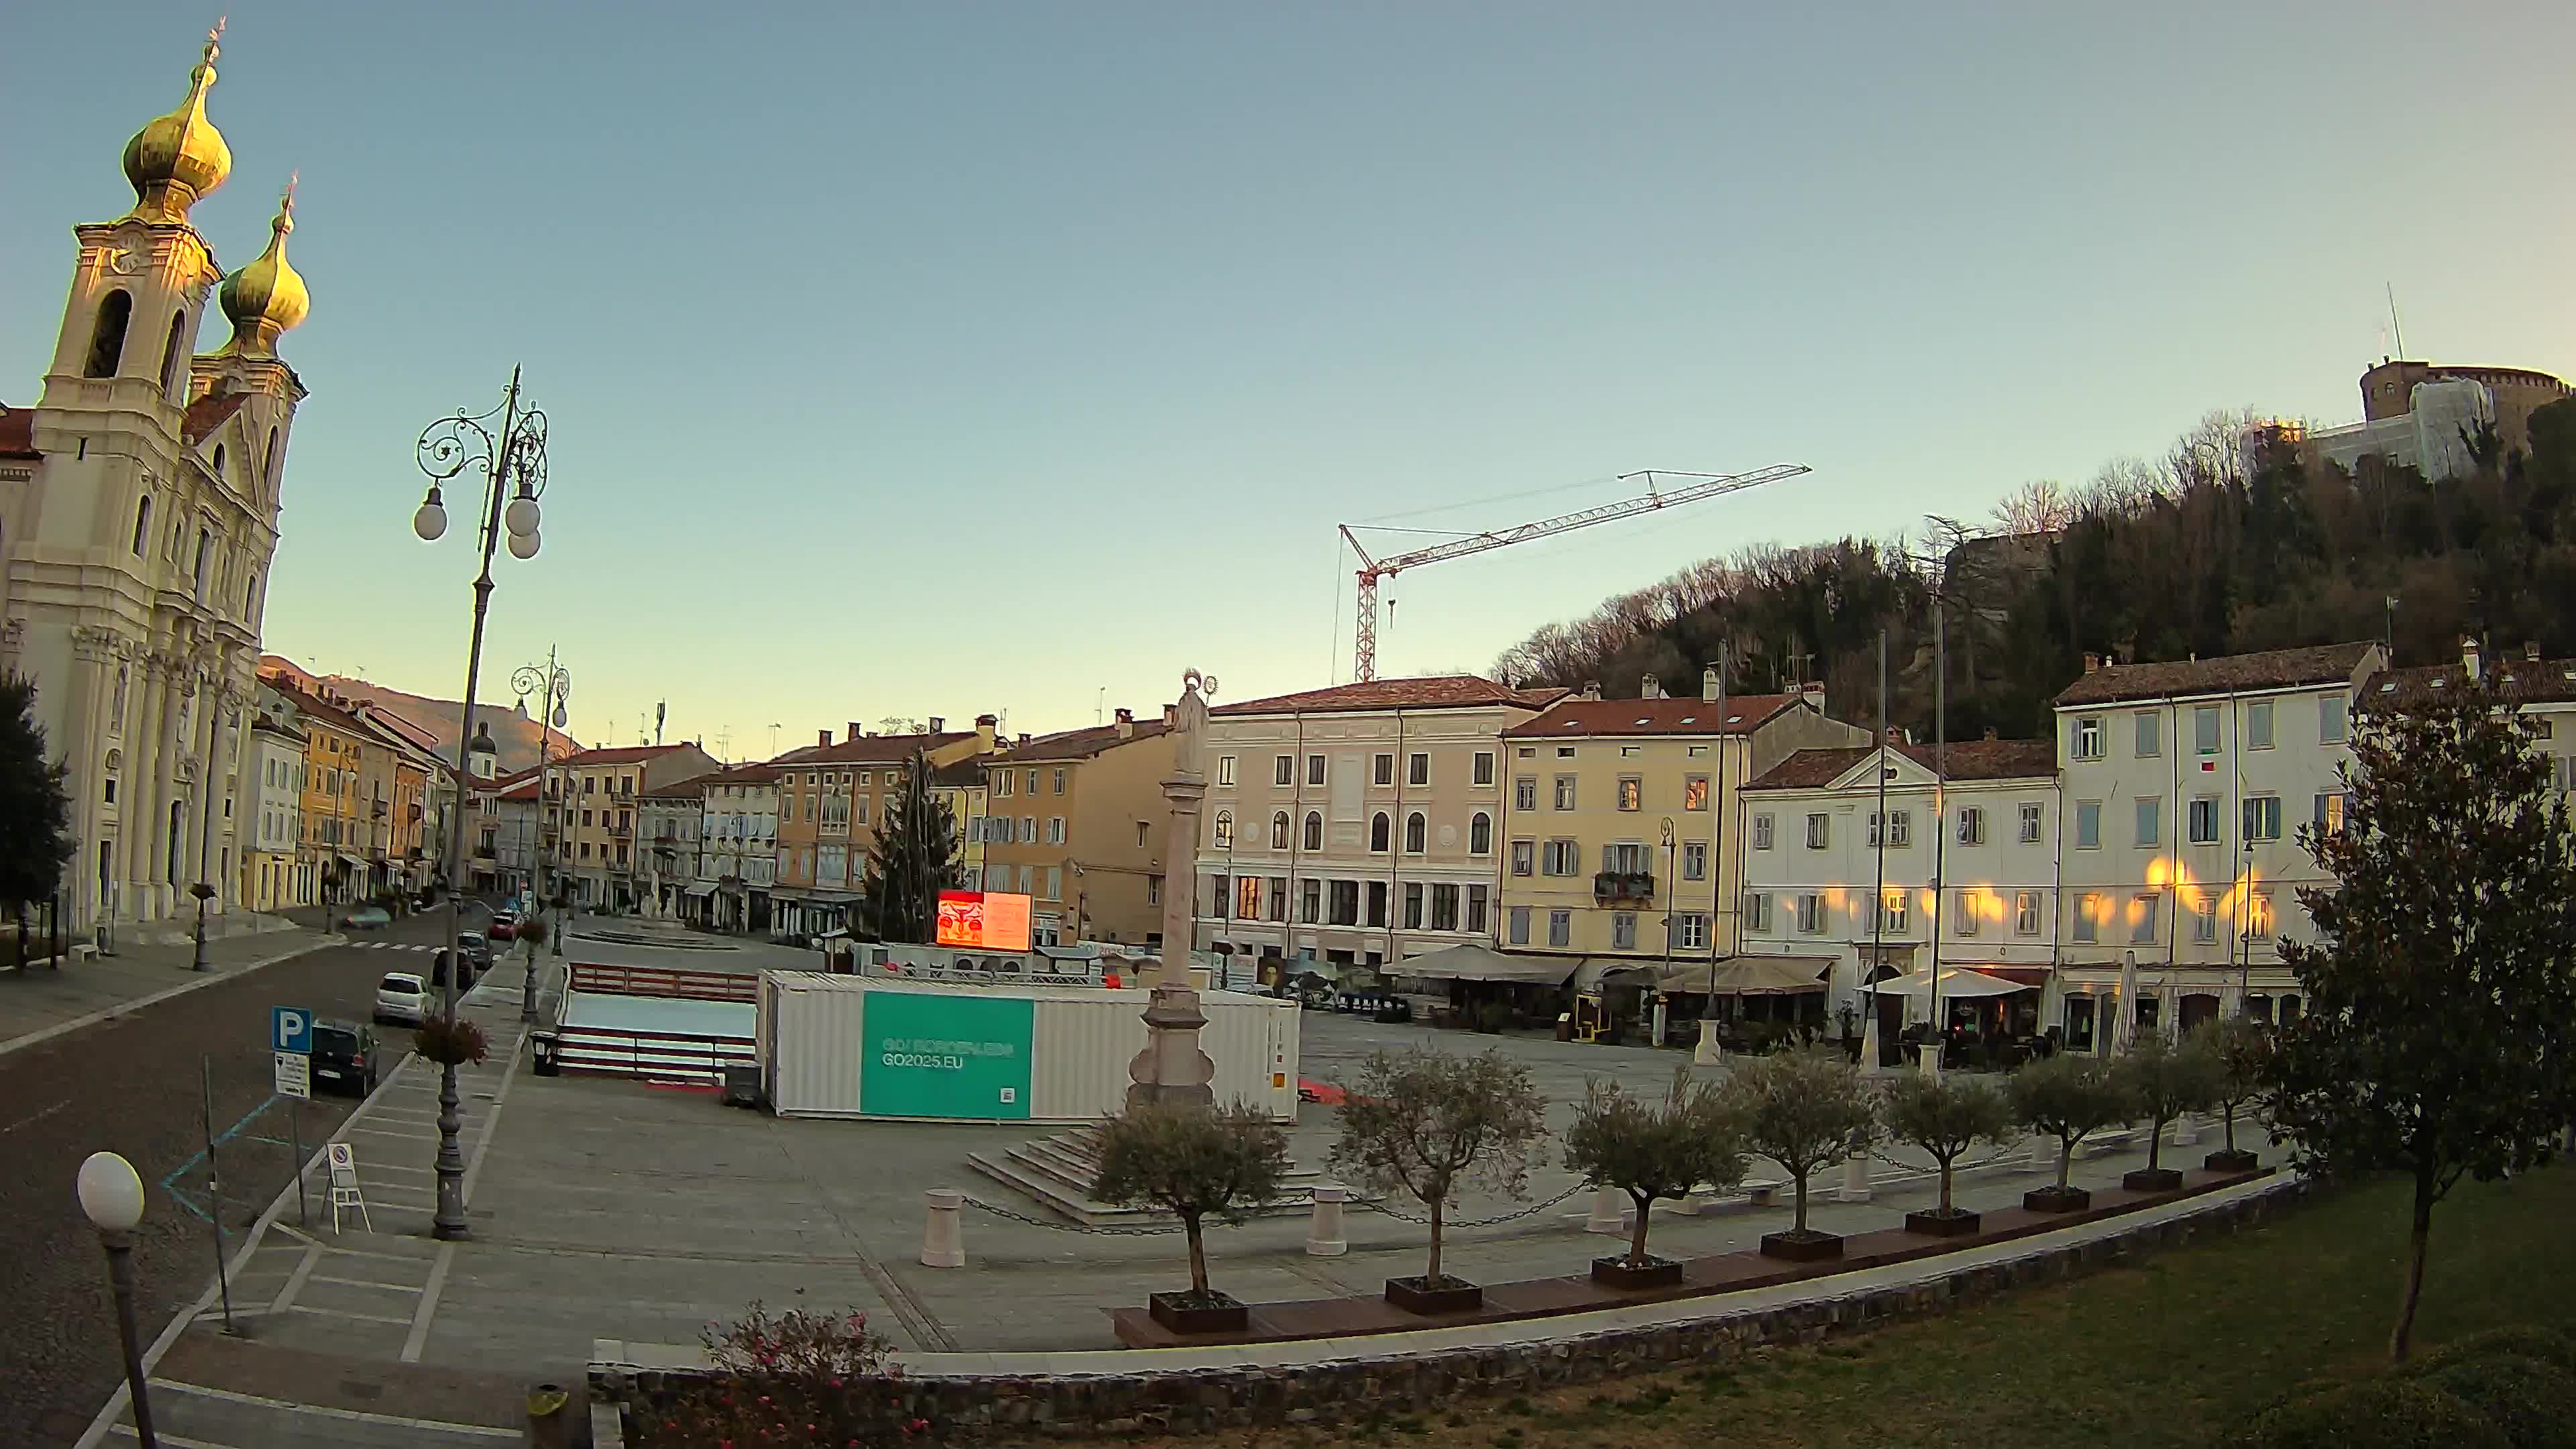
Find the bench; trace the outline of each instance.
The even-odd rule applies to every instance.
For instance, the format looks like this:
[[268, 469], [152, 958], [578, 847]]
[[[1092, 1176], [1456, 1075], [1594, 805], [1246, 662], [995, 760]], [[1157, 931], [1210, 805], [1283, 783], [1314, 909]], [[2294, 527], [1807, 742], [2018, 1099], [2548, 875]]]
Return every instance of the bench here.
[[2125, 1128], [2097, 1133], [2085, 1139], [2075, 1155], [2080, 1159], [2089, 1159], [2143, 1147], [2146, 1128], [2139, 1125]]

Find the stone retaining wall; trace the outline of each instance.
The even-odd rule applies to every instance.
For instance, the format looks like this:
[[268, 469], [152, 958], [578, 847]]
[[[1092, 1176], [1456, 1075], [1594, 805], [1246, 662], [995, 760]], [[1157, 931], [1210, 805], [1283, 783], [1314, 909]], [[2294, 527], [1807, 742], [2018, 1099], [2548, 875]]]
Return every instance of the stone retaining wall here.
[[[2291, 1178], [2252, 1194], [2159, 1222], [2127, 1224], [2085, 1241], [2044, 1247], [1902, 1284], [1732, 1312], [1713, 1306], [1709, 1316], [1686, 1321], [1573, 1334], [1556, 1340], [1491, 1347], [1414, 1350], [1277, 1368], [1213, 1368], [1080, 1376], [907, 1374], [915, 1411], [951, 1435], [1200, 1430], [1258, 1424], [1334, 1422], [1417, 1411], [1456, 1397], [1521, 1393], [1683, 1365], [1729, 1364], [1762, 1347], [1814, 1342], [1835, 1334], [1945, 1311], [2010, 1290], [2072, 1278], [2138, 1251], [2162, 1249], [2271, 1220], [2299, 1205], [2312, 1189], [2304, 1178]], [[590, 1376], [593, 1399], [637, 1407], [653, 1404], [690, 1372], [594, 1362]]]

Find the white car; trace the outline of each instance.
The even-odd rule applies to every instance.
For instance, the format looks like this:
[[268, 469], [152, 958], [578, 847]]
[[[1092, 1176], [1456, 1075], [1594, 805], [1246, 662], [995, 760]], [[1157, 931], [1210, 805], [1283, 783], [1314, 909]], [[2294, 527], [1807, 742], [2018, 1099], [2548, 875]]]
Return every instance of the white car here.
[[429, 988], [421, 976], [407, 973], [388, 973], [380, 981], [374, 1011], [374, 1019], [379, 1022], [394, 1021], [417, 1025], [422, 1021], [429, 997]]

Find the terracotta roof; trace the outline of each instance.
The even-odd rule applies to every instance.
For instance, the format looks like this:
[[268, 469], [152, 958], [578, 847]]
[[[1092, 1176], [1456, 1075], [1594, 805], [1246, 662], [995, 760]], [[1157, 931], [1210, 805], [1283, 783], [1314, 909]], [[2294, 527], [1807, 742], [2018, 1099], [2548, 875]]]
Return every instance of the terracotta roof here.
[[820, 745], [809, 746], [780, 755], [768, 763], [781, 766], [856, 763], [901, 763], [918, 751], [934, 750], [976, 737], [973, 732], [950, 731], [932, 734], [864, 735], [856, 739], [845, 739], [828, 746]]
[[2185, 661], [2102, 666], [2078, 678], [2055, 698], [2055, 706], [2064, 707], [2178, 696], [2192, 696], [2348, 682], [2376, 645], [2370, 641], [2279, 650]]
[[[1947, 778], [1952, 781], [2033, 778], [2053, 778], [2057, 772], [2054, 741], [1981, 740], [1953, 741], [1947, 747]], [[1874, 746], [1799, 750], [1741, 788], [1747, 791], [1825, 787], [1876, 752]], [[1899, 743], [1890, 748], [1932, 771], [1941, 754], [1930, 743]]]
[[306, 743], [308, 737], [282, 722], [262, 717], [254, 722], [251, 727], [253, 731], [271, 733], [295, 742], [300, 745]]
[[250, 399], [250, 394], [242, 392], [211, 393], [197, 399], [188, 406], [183, 419], [183, 438], [192, 446], [202, 440], [238, 412]]
[[310, 692], [296, 687], [285, 679], [272, 677], [268, 681], [271, 687], [287, 698], [299, 711], [312, 716], [346, 733], [364, 735], [372, 733], [349, 711]]
[[532, 772], [531, 777], [497, 792], [496, 799], [507, 802], [524, 801], [534, 802], [538, 797], [540, 782], [534, 778]]
[[1521, 691], [1479, 676], [1457, 675], [1376, 680], [1229, 704], [1213, 708], [1210, 714], [1221, 716], [1372, 711], [1377, 710], [1463, 708], [1506, 704], [1542, 710], [1569, 692], [1556, 686]]
[[697, 783], [710, 786], [757, 785], [774, 783], [781, 771], [769, 763], [751, 763], [736, 766], [699, 777]]
[[1136, 722], [1130, 735], [1122, 737], [1115, 725], [1093, 726], [1036, 737], [1026, 744], [1015, 746], [992, 757], [994, 763], [1017, 764], [1088, 759], [1116, 746], [1165, 735], [1170, 727], [1158, 720]]
[[1730, 696], [1721, 711], [1717, 703], [1696, 698], [1605, 700], [1563, 699], [1544, 713], [1502, 731], [1503, 737], [1665, 736], [1748, 733], [1801, 702], [1799, 695]]
[[640, 763], [691, 747], [688, 743], [588, 749], [555, 761], [556, 765], [580, 768]]
[[[2507, 698], [2527, 703], [2576, 702], [2576, 659], [2532, 659], [2512, 656], [2485, 660], [2483, 670]], [[2439, 690], [2458, 690], [2465, 676], [2463, 665], [2457, 663], [2386, 671], [2361, 693], [2364, 703], [2394, 699], [2402, 704], [2412, 700], [2438, 697]]]
[[638, 791], [638, 799], [702, 797], [712, 775], [701, 775], [672, 783], [660, 788]]
[[499, 795], [506, 797], [523, 785], [532, 785], [538, 782], [540, 767], [532, 766], [524, 770], [504, 773], [488, 780], [475, 779], [471, 788], [479, 793]]
[[0, 406], [0, 457], [40, 461], [42, 455], [34, 446], [32, 437], [33, 411], [26, 409], [10, 409]]
[[933, 770], [931, 781], [934, 786], [949, 788], [973, 788], [985, 785], [984, 758], [971, 757]]

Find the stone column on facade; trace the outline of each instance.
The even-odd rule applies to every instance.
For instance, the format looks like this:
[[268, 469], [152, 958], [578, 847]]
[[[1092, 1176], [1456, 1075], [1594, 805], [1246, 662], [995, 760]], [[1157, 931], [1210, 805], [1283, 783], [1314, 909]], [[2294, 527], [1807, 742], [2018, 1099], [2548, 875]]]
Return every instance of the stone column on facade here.
[[165, 777], [166, 737], [170, 729], [171, 676], [163, 658], [148, 653], [138, 661], [144, 684], [144, 704], [127, 733], [128, 746], [125, 773], [126, 804], [122, 812], [131, 848], [120, 890], [125, 917], [139, 924], [152, 918], [152, 883], [164, 841], [167, 782]]
[[1147, 1046], [1131, 1062], [1127, 1105], [1178, 1104], [1213, 1107], [1214, 1063], [1200, 1047], [1199, 1032], [1207, 1022], [1191, 984], [1191, 951], [1194, 943], [1195, 865], [1200, 807], [1207, 790], [1200, 757], [1207, 712], [1202, 689], [1213, 690], [1215, 680], [1187, 670], [1173, 728], [1174, 770], [1161, 784], [1172, 811], [1163, 880], [1163, 937], [1160, 963], [1143, 1017], [1149, 1033]]
[[105, 831], [104, 763], [112, 742], [106, 727], [106, 698], [112, 690], [114, 655], [111, 638], [102, 631], [84, 627], [72, 631], [75, 665], [63, 719], [68, 723], [68, 737], [52, 742], [69, 768], [76, 807], [72, 816], [78, 851], [69, 867], [70, 880], [64, 899], [70, 931], [84, 931], [96, 925], [103, 902], [95, 901], [98, 843]]

